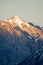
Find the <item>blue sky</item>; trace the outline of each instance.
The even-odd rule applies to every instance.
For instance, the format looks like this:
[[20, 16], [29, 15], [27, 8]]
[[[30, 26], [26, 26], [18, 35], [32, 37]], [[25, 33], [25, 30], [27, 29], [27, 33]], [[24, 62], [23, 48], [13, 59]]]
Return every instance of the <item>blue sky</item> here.
[[6, 19], [16, 15], [22, 17], [22, 19], [26, 20], [24, 21], [35, 23], [33, 24], [43, 26], [43, 0], [0, 0], [0, 19]]

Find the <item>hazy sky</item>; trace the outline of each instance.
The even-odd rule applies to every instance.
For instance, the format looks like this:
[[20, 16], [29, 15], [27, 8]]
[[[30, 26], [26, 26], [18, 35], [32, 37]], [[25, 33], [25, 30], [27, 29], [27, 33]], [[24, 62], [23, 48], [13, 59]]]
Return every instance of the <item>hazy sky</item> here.
[[43, 26], [43, 0], [0, 0], [0, 19], [4, 19], [9, 18], [16, 15], [22, 17], [22, 19], [23, 19], [28, 22], [30, 22], [30, 21], [36, 25], [38, 25]]

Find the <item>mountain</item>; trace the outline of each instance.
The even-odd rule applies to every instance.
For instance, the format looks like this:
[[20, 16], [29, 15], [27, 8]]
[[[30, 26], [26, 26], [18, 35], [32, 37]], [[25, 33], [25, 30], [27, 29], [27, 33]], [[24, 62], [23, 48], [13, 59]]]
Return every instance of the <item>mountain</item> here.
[[43, 30], [40, 29], [30, 24], [29, 24], [22, 19], [22, 18], [18, 16], [15, 16], [6, 20], [0, 20], [0, 65], [37, 65], [35, 64], [40, 65], [38, 64], [42, 65], [41, 64], [43, 65]]
[[30, 25], [35, 27], [43, 31], [43, 27], [37, 26], [39, 25], [34, 25], [33, 23], [29, 22]]

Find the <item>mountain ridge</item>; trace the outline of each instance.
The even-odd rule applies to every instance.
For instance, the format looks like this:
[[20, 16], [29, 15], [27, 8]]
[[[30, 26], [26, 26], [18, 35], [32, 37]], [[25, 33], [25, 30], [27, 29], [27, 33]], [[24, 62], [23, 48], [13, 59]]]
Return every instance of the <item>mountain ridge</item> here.
[[19, 28], [23, 31], [25, 31], [31, 35], [36, 36], [37, 38], [38, 34], [42, 39], [43, 37], [43, 31], [29, 24], [25, 22], [24, 23], [24, 19], [23, 21], [19, 16], [15, 16], [6, 20], [2, 20], [5, 22], [0, 22], [0, 25], [4, 25], [2, 26], [6, 25], [8, 28], [8, 26], [11, 27], [17, 27], [15, 26], [21, 27]]

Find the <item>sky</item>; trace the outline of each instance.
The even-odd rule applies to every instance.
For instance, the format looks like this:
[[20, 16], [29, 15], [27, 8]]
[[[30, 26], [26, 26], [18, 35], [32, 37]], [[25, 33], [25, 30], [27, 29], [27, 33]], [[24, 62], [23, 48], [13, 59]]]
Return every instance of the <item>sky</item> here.
[[27, 22], [30, 22], [35, 24], [36, 25], [43, 26], [43, 0], [0, 0], [0, 20], [6, 19], [11, 17], [14, 16], [20, 16], [21, 18]]

